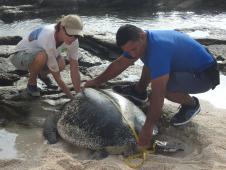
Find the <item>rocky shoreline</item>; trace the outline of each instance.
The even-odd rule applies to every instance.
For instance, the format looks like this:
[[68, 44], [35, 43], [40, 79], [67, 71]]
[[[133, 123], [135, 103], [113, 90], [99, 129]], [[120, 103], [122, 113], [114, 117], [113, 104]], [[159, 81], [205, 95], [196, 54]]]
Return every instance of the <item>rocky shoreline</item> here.
[[[24, 93], [26, 87], [26, 83], [28, 76], [28, 72], [23, 72], [16, 70], [14, 66], [9, 62], [8, 57], [12, 53], [15, 46], [22, 38], [18, 36], [13, 36], [11, 37], [0, 37], [0, 89], [1, 87], [0, 96], [0, 107], [3, 113], [6, 112], [10, 116], [9, 110], [14, 110], [13, 113], [19, 114], [21, 111], [20, 105], [25, 106], [28, 102]], [[111, 61], [115, 59], [120, 53], [120, 49], [116, 46], [112, 35], [104, 34], [86, 34], [80, 41], [79, 57], [79, 61], [81, 77], [82, 81], [93, 78], [103, 72]], [[219, 67], [222, 73], [226, 74], [226, 58], [225, 54], [226, 50], [226, 40], [210, 39], [196, 39], [201, 43], [207, 47], [214, 55], [219, 63]], [[139, 77], [141, 73], [141, 65], [137, 65], [135, 64], [128, 69], [120, 75], [107, 83], [103, 85], [103, 88], [110, 88], [114, 85], [118, 84], [133, 83], [139, 80]], [[44, 85], [39, 81], [39, 85], [42, 89], [42, 96], [39, 100], [44, 100], [48, 99], [53, 100], [61, 100], [61, 97], [65, 97], [60, 90], [50, 90], [46, 89]], [[68, 85], [72, 90], [72, 86], [70, 81], [69, 70], [68, 65], [62, 73], [63, 78], [64, 78]], [[4, 125], [7, 120], [8, 121], [5, 117], [1, 115], [0, 120]], [[54, 99], [53, 95], [58, 96], [62, 96]]]
[[216, 12], [225, 11], [226, 7], [226, 2], [223, 0], [218, 0], [214, 1], [210, 0], [160, 0], [157, 1], [153, 0], [152, 1], [148, 0], [119, 0], [115, 1], [103, 0], [99, 0], [95, 1], [91, 0], [29, 0], [0, 0], [0, 19], [6, 23], [10, 23], [15, 21], [28, 19], [41, 18], [59, 16], [63, 14], [66, 15], [70, 13], [85, 13], [90, 10], [92, 13], [104, 11], [108, 12], [120, 11], [127, 13], [128, 12], [136, 11], [140, 13], [147, 11], [154, 13], [158, 11], [196, 11], [200, 13], [205, 11], [209, 11]]
[[[103, 71], [107, 64], [115, 59], [119, 56], [121, 51], [116, 45], [112, 35], [110, 35], [103, 33], [97, 34], [85, 34], [83, 38], [80, 39], [80, 49], [79, 62], [81, 69], [82, 73], [90, 78], [94, 77]], [[18, 81], [18, 77], [15, 75], [21, 75], [21, 72], [19, 72], [9, 63], [7, 59], [10, 55], [10, 54], [14, 52], [15, 45], [23, 38], [19, 36], [9, 36], [7, 37], [0, 37], [0, 69], [0, 75], [1, 73], [0, 80], [1, 80], [0, 85], [3, 86], [12, 85]], [[226, 40], [214, 39], [195, 39], [204, 45], [205, 45], [218, 61], [220, 70], [222, 73], [226, 74]], [[131, 71], [130, 69], [132, 75], [139, 76], [139, 71], [136, 70], [140, 67], [136, 65], [137, 66], [132, 66]], [[126, 77], [127, 73], [124, 77]]]

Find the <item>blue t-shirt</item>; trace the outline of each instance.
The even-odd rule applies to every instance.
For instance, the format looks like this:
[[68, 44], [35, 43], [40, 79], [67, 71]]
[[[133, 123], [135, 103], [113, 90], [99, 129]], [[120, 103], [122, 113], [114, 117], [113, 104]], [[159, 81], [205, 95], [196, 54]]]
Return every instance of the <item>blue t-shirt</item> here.
[[[187, 35], [183, 33], [171, 30], [153, 30], [151, 31], [146, 31], [147, 35], [147, 47], [145, 55], [141, 59], [144, 65], [148, 67], [151, 79], [154, 79], [167, 74], [171, 72], [198, 72], [204, 70], [214, 63], [214, 59], [213, 58], [202, 45]], [[127, 58], [131, 58], [128, 52], [123, 52], [123, 56]]]

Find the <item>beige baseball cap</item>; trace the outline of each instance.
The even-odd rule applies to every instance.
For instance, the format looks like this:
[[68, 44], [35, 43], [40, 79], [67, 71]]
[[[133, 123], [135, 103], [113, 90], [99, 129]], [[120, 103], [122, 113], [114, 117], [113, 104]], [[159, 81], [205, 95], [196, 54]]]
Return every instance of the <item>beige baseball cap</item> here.
[[76, 35], [83, 36], [82, 30], [83, 28], [83, 24], [80, 17], [77, 15], [68, 15], [63, 17], [61, 18], [63, 19], [60, 19], [61, 24], [65, 29], [67, 34], [72, 35]]

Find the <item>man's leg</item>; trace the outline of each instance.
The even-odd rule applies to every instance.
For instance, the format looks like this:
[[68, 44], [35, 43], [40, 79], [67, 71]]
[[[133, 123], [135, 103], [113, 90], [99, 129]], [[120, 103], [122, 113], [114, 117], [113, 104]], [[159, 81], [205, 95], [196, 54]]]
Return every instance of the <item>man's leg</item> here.
[[37, 88], [37, 77], [38, 73], [40, 73], [46, 63], [47, 59], [47, 56], [45, 52], [41, 49], [37, 49], [36, 51], [31, 52], [21, 51], [14, 54], [10, 56], [10, 60], [15, 67], [20, 70], [28, 70], [30, 73], [27, 86], [27, 92], [32, 96], [40, 96], [40, 89]]
[[199, 100], [195, 97], [191, 97], [189, 94], [201, 93], [207, 91], [212, 88], [212, 83], [209, 77], [204, 73], [200, 73], [196, 74], [187, 72], [179, 72], [175, 73], [172, 73], [169, 80], [167, 85], [167, 89], [166, 98], [171, 101], [174, 102], [181, 104], [179, 111], [175, 114], [171, 120], [171, 123], [176, 126], [185, 124], [189, 122], [195, 115], [199, 113], [200, 109]]
[[35, 58], [31, 64], [30, 63], [28, 67], [30, 74], [28, 82], [29, 85], [37, 85], [37, 77], [40, 72], [41, 72], [45, 65], [47, 60], [47, 56], [45, 52], [38, 52]]
[[178, 111], [171, 119], [171, 124], [175, 126], [183, 125], [191, 121], [191, 119], [199, 113], [201, 109], [200, 108], [199, 100], [195, 97], [192, 97], [188, 94], [176, 92], [167, 92], [166, 94], [166, 98], [171, 101], [177, 103], [181, 104]]
[[37, 77], [38, 75], [44, 67], [46, 63], [47, 59], [47, 56], [45, 52], [41, 51], [39, 51], [33, 55], [34, 57], [33, 61], [32, 58], [32, 54], [30, 59], [27, 63], [29, 72], [30, 73], [28, 82], [27, 87], [27, 93], [32, 96], [35, 97], [39, 97], [40, 95], [40, 90], [37, 86]]
[[[47, 65], [45, 65], [43, 70], [38, 74], [39, 79], [43, 81], [47, 87], [47, 88], [52, 89], [57, 89], [58, 87], [58, 86], [54, 84], [48, 75], [50, 73], [49, 69]], [[60, 71], [64, 70], [65, 66], [65, 62], [62, 56], [58, 56], [57, 59], [58, 64], [59, 68], [59, 72]]]
[[193, 99], [189, 94], [178, 92], [167, 92], [165, 97], [169, 100], [173, 102], [178, 103], [182, 105], [193, 105]]
[[[66, 65], [63, 57], [59, 55], [56, 60], [57, 60], [58, 65], [59, 69], [60, 72], [64, 70], [65, 66]], [[42, 70], [40, 74], [41, 74], [42, 77], [46, 77], [50, 72], [48, 67], [49, 66], [45, 65], [43, 70]]]

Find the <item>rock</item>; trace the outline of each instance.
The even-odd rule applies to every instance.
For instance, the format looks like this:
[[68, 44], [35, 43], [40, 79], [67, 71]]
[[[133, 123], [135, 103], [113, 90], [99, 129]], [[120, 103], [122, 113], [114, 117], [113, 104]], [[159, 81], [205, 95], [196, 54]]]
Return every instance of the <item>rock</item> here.
[[9, 101], [5, 100], [6, 101], [2, 100], [4, 101], [1, 100], [0, 102], [0, 106], [1, 112], [0, 119], [12, 120], [16, 120], [21, 118], [29, 114], [29, 110], [27, 106], [26, 107], [27, 102], [21, 101], [23, 102], [16, 101], [18, 102], [13, 101]]
[[[108, 83], [112, 84], [124, 82], [135, 82], [139, 80], [142, 70], [142, 66], [138, 65], [133, 65], [131, 66], [116, 77], [108, 82]], [[86, 73], [83, 73], [86, 75], [92, 78], [94, 78], [101, 74], [107, 67], [110, 63], [106, 63], [108, 64], [103, 64], [99, 66], [94, 66], [86, 69]]]
[[15, 5], [13, 6], [17, 5], [28, 4], [33, 4], [38, 3], [42, 0], [0, 0], [0, 4], [3, 5]]
[[223, 0], [218, 0], [214, 1], [210, 0], [173, 0], [160, 0], [156, 1], [149, 1], [146, 6], [147, 8], [151, 6], [155, 8], [155, 10], [191, 10], [191, 11], [198, 10], [224, 10], [226, 7], [226, 2]]
[[221, 44], [219, 45], [211, 45], [207, 46], [210, 52], [218, 59], [223, 58], [225, 61], [226, 59], [226, 44]]
[[[141, 0], [140, 1], [134, 0], [117, 0], [113, 1], [107, 0], [95, 0], [97, 1], [89, 0], [30, 0], [32, 1], [27, 0], [19, 1], [13, 0], [12, 2], [8, 0], [1, 0], [0, 3], [2, 5], [0, 8], [0, 19], [7, 23], [12, 22], [16, 20], [36, 18], [52, 16], [58, 16], [63, 14], [65, 15], [71, 13], [78, 13], [79, 10], [90, 10], [94, 11], [98, 8], [100, 10], [105, 10], [110, 9], [107, 11], [115, 9], [123, 11], [130, 11], [134, 12], [135, 9], [138, 12], [150, 11], [156, 12], [154, 11], [158, 11], [187, 10], [191, 11], [200, 10], [219, 10], [225, 10], [226, 6], [225, 0], [219, 0], [215, 1], [209, 0], [164, 0], [155, 1]], [[13, 5], [11, 6], [5, 6], [7, 5]]]
[[98, 57], [94, 55], [93, 56], [90, 52], [83, 50], [85, 49], [79, 48], [79, 57], [78, 62], [79, 60], [79, 65], [83, 67], [89, 67], [96, 66], [107, 63], [107, 61], [106, 60], [102, 60]]
[[14, 82], [20, 79], [20, 77], [18, 75], [14, 74], [7, 73], [3, 72], [0, 72], [0, 86], [8, 86], [13, 85]]
[[40, 5], [43, 6], [52, 6], [50, 7], [57, 6], [72, 6], [72, 5], [80, 7], [80, 8], [85, 7], [91, 8], [102, 7], [107, 7], [109, 8], [123, 6], [129, 7], [127, 6], [137, 6], [141, 5], [146, 2], [148, 2], [148, 0], [139, 0], [141, 1], [133, 0], [116, 0], [112, 1], [108, 0], [95, 0], [97, 1], [89, 0], [54, 0], [56, 1], [50, 0], [42, 0], [41, 2], [40, 0]]
[[20, 40], [22, 40], [22, 37], [18, 36], [8, 36], [4, 37], [0, 37], [0, 45], [17, 45]]
[[0, 57], [7, 58], [11, 55], [9, 54], [12, 54], [14, 52], [15, 48], [15, 46], [11, 45], [0, 45]]
[[11, 96], [16, 96], [18, 94], [18, 90], [14, 87], [8, 86], [4, 87], [0, 87], [0, 101], [8, 99], [10, 99], [13, 97]]
[[[106, 8], [113, 9], [113, 8], [117, 9], [132, 10], [135, 8], [140, 8], [142, 11], [147, 10], [153, 9], [158, 10], [189, 10], [198, 10], [203, 9], [207, 10], [209, 9], [214, 10], [225, 9], [226, 5], [226, 2], [223, 0], [218, 0], [214, 1], [210, 0], [162, 0], [155, 1], [141, 0], [140, 1], [134, 0], [116, 0], [112, 1], [108, 0], [95, 0], [97, 1], [89, 0], [54, 0], [56, 1], [50, 0], [38, 0], [40, 1], [38, 3], [42, 6], [48, 7], [59, 6], [63, 7], [68, 6], [76, 6], [80, 8], [87, 8]], [[129, 9], [127, 8], [130, 7]]]
[[210, 46], [211, 45], [224, 45], [222, 44], [226, 45], [226, 40], [215, 39], [207, 38], [200, 38], [196, 39], [198, 42], [204, 45]]
[[115, 42], [115, 35], [105, 33], [103, 34], [97, 33], [91, 34], [87, 33], [89, 34], [85, 34], [83, 38], [80, 39], [80, 47], [94, 54], [99, 56], [104, 59], [111, 60], [112, 60], [116, 59], [121, 52], [121, 51], [117, 46]]
[[214, 56], [217, 60], [218, 62], [219, 69], [225, 76], [226, 74], [226, 46], [225, 44], [221, 44], [219, 45], [210, 45], [206, 47], [209, 49], [209, 50]]
[[74, 6], [68, 7], [59, 7], [57, 8], [53, 7], [43, 8], [45, 7], [40, 7], [36, 5], [23, 5], [19, 6], [5, 6], [1, 7], [0, 12], [0, 19], [6, 23], [11, 23], [18, 20], [30, 19], [37, 18], [45, 18], [50, 16], [50, 14], [53, 18], [53, 16], [58, 17], [61, 15], [66, 15], [72, 13], [76, 13], [78, 12], [77, 8], [73, 7]]
[[15, 67], [11, 64], [9, 60], [4, 58], [0, 58], [0, 86], [6, 86], [13, 85], [14, 82], [20, 79], [20, 77], [12, 72], [15, 72]]
[[9, 73], [15, 71], [16, 69], [13, 65], [9, 60], [4, 58], [0, 58], [0, 72], [5, 72]]
[[11, 23], [11, 22], [15, 21], [16, 17], [17, 19], [28, 16], [21, 10], [20, 9], [19, 7], [7, 7], [3, 6], [2, 8], [1, 6], [1, 13], [0, 18], [3, 22], [7, 23]]

